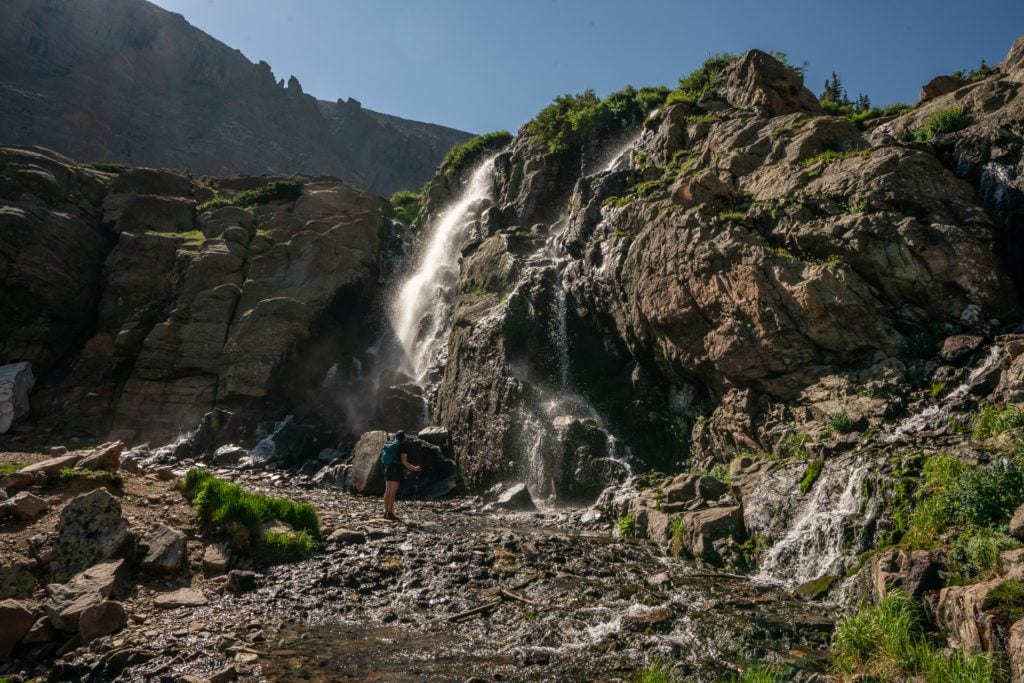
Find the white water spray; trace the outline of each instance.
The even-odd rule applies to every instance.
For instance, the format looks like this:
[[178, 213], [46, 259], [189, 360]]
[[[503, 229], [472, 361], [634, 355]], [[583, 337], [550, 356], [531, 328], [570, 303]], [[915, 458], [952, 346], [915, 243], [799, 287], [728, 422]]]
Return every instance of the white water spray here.
[[419, 258], [417, 271], [405, 282], [392, 306], [391, 317], [395, 332], [405, 356], [405, 368], [417, 381], [421, 380], [440, 353], [449, 323], [450, 298], [448, 289], [457, 276], [459, 248], [477, 202], [491, 196], [493, 157], [488, 157], [474, 170], [469, 181], [453, 203], [429, 225], [429, 240]]

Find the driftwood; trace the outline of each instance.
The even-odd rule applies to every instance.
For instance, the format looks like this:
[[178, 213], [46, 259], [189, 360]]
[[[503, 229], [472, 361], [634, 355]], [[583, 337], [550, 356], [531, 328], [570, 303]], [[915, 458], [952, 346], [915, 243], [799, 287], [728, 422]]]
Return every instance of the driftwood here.
[[447, 622], [458, 622], [475, 615], [484, 613], [489, 611], [500, 605], [504, 599], [513, 600], [532, 607], [540, 609], [551, 609], [551, 607], [545, 607], [524, 597], [503, 589], [498, 589], [498, 599], [486, 603], [477, 607], [451, 615], [447, 617]]

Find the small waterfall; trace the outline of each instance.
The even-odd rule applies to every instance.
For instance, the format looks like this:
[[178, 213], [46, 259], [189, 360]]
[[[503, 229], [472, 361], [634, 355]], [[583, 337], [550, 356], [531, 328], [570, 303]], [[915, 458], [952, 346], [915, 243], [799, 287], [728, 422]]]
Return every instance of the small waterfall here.
[[560, 391], [563, 395], [568, 392], [569, 384], [570, 360], [568, 342], [567, 301], [565, 287], [562, 281], [562, 273], [560, 269], [556, 276], [556, 343], [558, 351], [559, 366]]
[[452, 202], [427, 228], [429, 239], [418, 258], [417, 269], [403, 285], [393, 303], [390, 317], [404, 356], [405, 369], [418, 381], [422, 380], [427, 371], [442, 355], [450, 321], [451, 289], [457, 278], [459, 247], [479, 201], [490, 197], [492, 188], [493, 157], [488, 157], [476, 167], [466, 185]]
[[871, 468], [869, 464], [858, 464], [848, 461], [831, 461], [825, 465], [819, 479], [815, 482], [812, 495], [803, 504], [789, 530], [762, 558], [758, 579], [795, 585], [829, 574], [840, 574], [846, 569], [842, 565], [845, 556], [843, 547], [844, 535], [849, 517], [861, 511], [862, 485]]
[[929, 407], [921, 412], [903, 419], [890, 434], [884, 436], [882, 441], [890, 443], [906, 436], [915, 434], [923, 430], [945, 424], [948, 419], [950, 406], [966, 396], [977, 381], [989, 371], [1001, 359], [1002, 349], [999, 344], [994, 344], [985, 357], [969, 374], [966, 380], [956, 387], [942, 399], [941, 403]]

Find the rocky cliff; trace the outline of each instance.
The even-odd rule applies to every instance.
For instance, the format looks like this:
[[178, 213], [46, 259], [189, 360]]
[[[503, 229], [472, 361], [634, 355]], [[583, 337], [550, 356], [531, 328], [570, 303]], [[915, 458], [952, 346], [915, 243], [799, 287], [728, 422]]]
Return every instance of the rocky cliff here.
[[[479, 202], [461, 247], [459, 283], [452, 287], [453, 325], [434, 405], [442, 422], [451, 427], [467, 478], [480, 484], [524, 472], [524, 449], [555, 435], [558, 469], [587, 489], [609, 455], [603, 438], [565, 438], [566, 431], [597, 428], [620, 436], [646, 465], [673, 472], [683, 464], [711, 467], [742, 451], [777, 452], [785, 435], [832, 413], [900, 412], [899, 404], [866, 400], [867, 387], [887, 387], [916, 371], [911, 361], [923, 342], [966, 333], [986, 338], [1019, 324], [1022, 106], [1019, 57], [1012, 52], [997, 73], [895, 116], [879, 117], [857, 125], [844, 117], [826, 115], [794, 70], [755, 50], [734, 61], [701, 98], [667, 105], [634, 128], [628, 150], [607, 165], [601, 158], [622, 143], [622, 131], [595, 132], [560, 150], [527, 128], [493, 162], [492, 188]], [[449, 173], [435, 178], [425, 210], [429, 217], [460, 186]], [[567, 388], [598, 409], [598, 418], [565, 400]], [[934, 133], [929, 123], [952, 112], [959, 125]]]
[[[41, 381], [31, 399], [38, 430], [56, 429], [63, 434], [101, 437], [110, 431], [130, 442], [165, 443], [190, 430], [213, 408], [231, 408], [252, 418], [265, 412], [279, 420], [282, 406], [321, 405], [326, 422], [345, 432], [362, 427], [344, 387], [357, 380], [347, 362], [370, 346], [374, 329], [369, 312], [392, 227], [391, 210], [385, 201], [336, 180], [277, 180], [240, 177], [199, 183], [175, 172], [138, 168], [115, 174], [77, 165], [68, 159], [38, 148], [0, 149], [0, 191], [3, 238], [0, 250], [0, 358], [30, 362]], [[216, 193], [227, 206], [202, 207]], [[340, 360], [346, 364], [326, 381], [328, 370]]]
[[188, 24], [183, 18], [142, 0], [104, 0], [100, 2], [41, 2], [16, 0], [0, 6], [0, 144], [42, 145], [83, 161], [189, 169], [198, 174], [226, 175], [235, 173], [333, 175], [380, 194], [422, 186], [449, 147], [470, 137], [454, 129], [391, 117], [365, 110], [356, 101], [320, 102], [304, 93], [296, 77], [277, 83], [268, 63], [252, 64], [246, 57]]

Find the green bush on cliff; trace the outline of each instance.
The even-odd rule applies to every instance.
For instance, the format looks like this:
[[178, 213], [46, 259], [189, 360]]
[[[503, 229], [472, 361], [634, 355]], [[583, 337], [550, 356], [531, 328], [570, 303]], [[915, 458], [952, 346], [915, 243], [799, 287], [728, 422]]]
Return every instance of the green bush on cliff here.
[[285, 180], [277, 180], [260, 187], [238, 193], [230, 197], [218, 196], [197, 205], [196, 210], [198, 214], [207, 210], [223, 206], [253, 206], [278, 201], [286, 202], [295, 201], [300, 197], [305, 184], [304, 180], [300, 178], [293, 178]]
[[617, 520], [617, 527], [622, 538], [629, 539], [636, 538], [637, 534], [637, 530], [634, 518], [629, 515], [625, 515]]
[[1024, 427], [1024, 410], [1008, 404], [983, 404], [971, 417], [971, 435], [979, 441], [997, 436], [1007, 431]]
[[[215, 533], [227, 537], [236, 548], [243, 549], [253, 546], [259, 546], [274, 556], [286, 546], [294, 551], [294, 546], [305, 546], [305, 541], [301, 538], [289, 540], [275, 537], [268, 540], [263, 536], [263, 524], [276, 519], [287, 524], [295, 530], [295, 535], [304, 534], [313, 540], [320, 537], [320, 522], [318, 514], [312, 505], [283, 498], [272, 497], [246, 491], [239, 486], [220, 479], [206, 470], [194, 469], [187, 472], [183, 486], [185, 495], [191, 502], [200, 521]], [[272, 547], [266, 548], [268, 541]]]
[[913, 139], [922, 142], [927, 142], [937, 136], [961, 130], [971, 123], [971, 118], [959, 107], [952, 107], [937, 111], [925, 118], [921, 126], [913, 132]]
[[497, 150], [507, 145], [511, 141], [513, 136], [508, 131], [500, 130], [479, 135], [451, 148], [446, 154], [442, 161], [440, 168], [440, 173], [455, 174], [460, 172], [483, 157], [486, 153]]
[[679, 79], [678, 87], [669, 94], [665, 104], [671, 104], [680, 102], [695, 103], [704, 95], [716, 87], [720, 81], [722, 72], [736, 60], [739, 56], [729, 53], [719, 53], [709, 56], [700, 67], [687, 75]]
[[415, 222], [422, 208], [423, 197], [422, 193], [403, 190], [392, 194], [389, 200], [400, 220], [409, 225]]
[[562, 153], [581, 146], [586, 141], [603, 138], [625, 130], [642, 122], [650, 111], [664, 103], [670, 91], [664, 87], [645, 87], [638, 89], [628, 86], [602, 100], [590, 89], [582, 93], [560, 95], [550, 104], [541, 110], [523, 129], [533, 140], [546, 146], [551, 153]]

